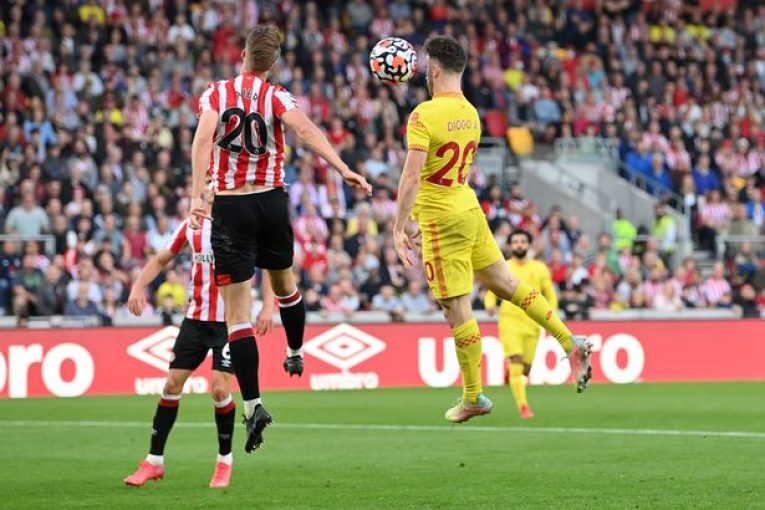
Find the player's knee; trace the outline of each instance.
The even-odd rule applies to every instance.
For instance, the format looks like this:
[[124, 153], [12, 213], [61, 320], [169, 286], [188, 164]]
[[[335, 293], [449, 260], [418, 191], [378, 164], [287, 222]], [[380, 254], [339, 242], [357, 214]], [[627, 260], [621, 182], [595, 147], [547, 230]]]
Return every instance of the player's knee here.
[[216, 402], [221, 402], [227, 398], [230, 393], [228, 387], [222, 384], [220, 385], [213, 385], [211, 392], [212, 399]]
[[523, 360], [522, 356], [518, 355], [513, 355], [508, 357], [508, 359], [511, 364], [523, 364]]
[[269, 275], [271, 279], [271, 283], [274, 293], [278, 296], [287, 296], [293, 294], [297, 288], [294, 275], [291, 270], [284, 270], [282, 271], [278, 271], [270, 272]]
[[163, 395], [181, 395], [183, 387], [183, 382], [181, 382], [176, 380], [168, 379], [165, 384], [163, 388]]
[[529, 364], [524, 363], [524, 372], [523, 370], [524, 375], [528, 377], [530, 373], [531, 367], [531, 365]]
[[167, 378], [163, 390], [164, 394], [178, 395], [182, 392], [186, 377], [176, 374], [170, 373]]

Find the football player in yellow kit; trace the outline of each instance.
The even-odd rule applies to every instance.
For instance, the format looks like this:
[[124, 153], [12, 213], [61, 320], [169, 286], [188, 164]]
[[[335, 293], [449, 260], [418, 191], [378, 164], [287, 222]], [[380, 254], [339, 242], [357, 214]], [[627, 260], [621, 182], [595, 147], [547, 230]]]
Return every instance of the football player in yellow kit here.
[[[508, 301], [500, 301], [498, 318], [499, 335], [508, 364], [509, 372], [509, 384], [521, 418], [527, 419], [533, 417], [533, 413], [527, 401], [524, 377], [529, 375], [540, 336], [541, 329], [539, 325], [528, 317], [519, 307]], [[514, 230], [508, 238], [510, 257], [506, 262], [511, 272], [521, 280], [540, 292], [553, 310], [557, 310], [557, 297], [548, 267], [542, 262], [526, 258], [532, 241], [532, 235], [524, 230]], [[486, 295], [484, 302], [487, 311], [491, 314], [496, 313], [498, 302], [497, 296], [489, 290]]]
[[[480, 369], [482, 350], [480, 330], [470, 308], [474, 274], [498, 297], [514, 303], [555, 337], [568, 355], [578, 392], [585, 390], [590, 377], [590, 346], [584, 337], [573, 336], [539, 292], [516, 278], [509, 270], [488, 226], [474, 191], [468, 186], [468, 173], [481, 137], [481, 125], [477, 110], [465, 98], [461, 89], [461, 78], [467, 62], [466, 53], [455, 39], [447, 36], [436, 36], [427, 41], [424, 48], [427, 55], [427, 83], [432, 99], [419, 104], [410, 116], [407, 130], [408, 152], [398, 190], [398, 209], [394, 230], [395, 248], [405, 267], [411, 267], [410, 252], [421, 241], [423, 261], [428, 282], [443, 310], [453, 335], [463, 380], [463, 393], [460, 402], [445, 413], [446, 420], [462, 423], [472, 417], [490, 413], [494, 404], [483, 394]], [[419, 223], [419, 233], [407, 231], [412, 217]]]

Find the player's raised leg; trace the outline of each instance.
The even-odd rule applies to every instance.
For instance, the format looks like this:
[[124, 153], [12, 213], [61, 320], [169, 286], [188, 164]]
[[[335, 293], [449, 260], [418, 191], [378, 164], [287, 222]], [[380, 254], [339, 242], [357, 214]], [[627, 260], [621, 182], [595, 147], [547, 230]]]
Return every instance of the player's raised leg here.
[[230, 392], [230, 386], [231, 374], [214, 370], [212, 378], [212, 389], [211, 393], [215, 411], [215, 418], [219, 449], [215, 469], [210, 484], [210, 488], [223, 488], [229, 486], [233, 463], [232, 442], [234, 427], [236, 407]]
[[304, 337], [306, 317], [306, 309], [300, 292], [297, 286], [293, 269], [292, 267], [285, 269], [268, 271], [269, 279], [279, 305], [280, 316], [287, 338], [286, 356], [283, 365], [284, 370], [291, 376], [295, 375], [302, 376], [304, 366], [302, 348]]
[[476, 276], [491, 291], [501, 299], [510, 301], [521, 309], [533, 320], [556, 338], [568, 356], [578, 393], [585, 390], [591, 377], [590, 355], [592, 346], [584, 337], [574, 336], [550, 306], [546, 299], [539, 292], [517, 278], [511, 273], [505, 261], [501, 260], [486, 267], [476, 271]]
[[164, 464], [164, 451], [167, 440], [177, 417], [180, 401], [183, 386], [192, 371], [183, 369], [175, 369], [171, 368], [168, 374], [163, 391], [158, 403], [153, 420], [149, 454], [140, 464], [135, 472], [123, 479], [124, 484], [131, 486], [141, 486], [151, 480], [159, 480], [163, 478], [165, 473]]
[[246, 280], [228, 284], [220, 287], [226, 307], [226, 321], [228, 329], [228, 338], [232, 366], [238, 381], [244, 404], [246, 433], [245, 452], [250, 453], [263, 444], [262, 431], [273, 421], [270, 415], [264, 408], [261, 401], [258, 376], [259, 354], [253, 328], [250, 322], [250, 314], [252, 303], [252, 299], [250, 291], [250, 276]]

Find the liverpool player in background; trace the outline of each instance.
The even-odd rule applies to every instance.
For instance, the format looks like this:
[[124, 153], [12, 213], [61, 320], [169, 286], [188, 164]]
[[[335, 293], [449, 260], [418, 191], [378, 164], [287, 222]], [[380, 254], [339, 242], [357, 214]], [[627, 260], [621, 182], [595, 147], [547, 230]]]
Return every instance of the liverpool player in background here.
[[[187, 310], [173, 348], [173, 356], [163, 391], [155, 413], [149, 453], [136, 471], [122, 481], [127, 485], [140, 486], [151, 480], [164, 478], [164, 447], [177, 415], [184, 384], [193, 371], [200, 366], [212, 348], [212, 392], [219, 445], [218, 458], [210, 487], [220, 488], [229, 486], [232, 464], [232, 440], [235, 416], [235, 406], [230, 393], [231, 366], [223, 301], [213, 279], [214, 262], [210, 239], [211, 222], [204, 219], [200, 229], [192, 230], [186, 221], [181, 223], [174, 233], [169, 245], [157, 253], [144, 267], [132, 288], [128, 300], [128, 308], [134, 315], [142, 315], [146, 302], [146, 288], [160, 273], [164, 267], [180, 253], [184, 246], [189, 246], [192, 253], [192, 270], [188, 289], [189, 299]], [[258, 334], [264, 334], [270, 329], [273, 310], [274, 296], [264, 275], [263, 290], [263, 307], [256, 322]]]
[[339, 172], [347, 185], [371, 192], [371, 187], [361, 175], [355, 173], [342, 161], [320, 129], [299, 109], [293, 96], [283, 88], [269, 84], [265, 78], [280, 56], [280, 32], [274, 25], [258, 25], [248, 35], [242, 55], [243, 60], [242, 73], [231, 79], [211, 83], [199, 99], [199, 121], [192, 147], [193, 186], [190, 219], [191, 228], [201, 228], [203, 219], [209, 217], [204, 204], [204, 178], [209, 173], [212, 177], [212, 190], [215, 195], [212, 207], [212, 246], [215, 257], [215, 278], [225, 302], [232, 365], [240, 386], [245, 407], [246, 451], [251, 452], [263, 443], [262, 431], [273, 420], [261, 403], [258, 376], [258, 351], [250, 318], [250, 282], [256, 266], [267, 270], [280, 307], [280, 314], [288, 342], [285, 372], [301, 375], [303, 370], [302, 349], [305, 320], [305, 307], [297, 287], [293, 269], [293, 233], [290, 221], [288, 197], [284, 188], [285, 127], [292, 129], [301, 140]]

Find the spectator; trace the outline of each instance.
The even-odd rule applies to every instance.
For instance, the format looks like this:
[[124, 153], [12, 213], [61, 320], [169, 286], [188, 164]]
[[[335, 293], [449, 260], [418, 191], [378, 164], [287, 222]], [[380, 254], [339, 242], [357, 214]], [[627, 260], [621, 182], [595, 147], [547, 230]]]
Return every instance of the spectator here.
[[379, 293], [372, 298], [371, 309], [375, 311], [382, 311], [390, 313], [395, 319], [400, 319], [404, 311], [401, 300], [395, 295], [395, 291], [393, 287], [389, 285], [383, 285], [380, 289]]
[[722, 262], [716, 262], [713, 267], [712, 273], [704, 282], [701, 287], [701, 291], [707, 304], [714, 307], [721, 304], [726, 305], [725, 295], [730, 297], [731, 289], [729, 282], [725, 278], [725, 270]]
[[715, 244], [717, 234], [726, 232], [732, 216], [730, 207], [727, 202], [722, 202], [719, 190], [713, 190], [709, 192], [706, 203], [700, 208], [700, 218], [701, 226], [698, 232], [699, 243], [702, 248], [714, 252], [716, 248]]
[[6, 233], [28, 236], [35, 236], [40, 235], [48, 231], [50, 226], [48, 216], [44, 209], [37, 205], [33, 188], [33, 182], [26, 180], [21, 183], [21, 191], [22, 203], [10, 210], [5, 222], [5, 229]]
[[17, 245], [15, 241], [7, 240], [3, 244], [3, 250], [0, 256], [0, 307], [3, 315], [8, 311], [12, 310], [11, 301], [12, 283], [16, 274], [22, 266], [22, 260], [17, 250]]
[[710, 166], [710, 157], [706, 154], [699, 157], [699, 159], [693, 171], [693, 178], [696, 192], [699, 194], [704, 195], [713, 190], [720, 190], [721, 187], [720, 182], [717, 176], [712, 170]]
[[667, 312], [672, 312], [680, 310], [683, 308], [683, 303], [674, 284], [670, 281], [667, 281], [663, 284], [661, 292], [654, 297], [653, 302], [653, 308], [660, 311]]
[[79, 282], [76, 288], [77, 290], [75, 299], [67, 302], [64, 312], [64, 315], [69, 316], [94, 316], [99, 315], [99, 311], [98, 307], [94, 301], [90, 299], [90, 290], [87, 282]]
[[403, 309], [407, 312], [422, 314], [432, 312], [435, 308], [433, 301], [429, 300], [427, 294], [423, 292], [422, 283], [416, 279], [409, 282], [406, 292], [403, 293], [401, 297], [401, 302]]
[[734, 300], [734, 303], [741, 308], [743, 318], [760, 318], [760, 311], [757, 305], [757, 294], [754, 288], [750, 284], [746, 284], [741, 287]]
[[[755, 237], [759, 235], [759, 229], [748, 217], [748, 213], [746, 205], [738, 202], [733, 209], [734, 214], [733, 218], [728, 229], [728, 234], [732, 236]], [[740, 243], [731, 243], [729, 246], [730, 251], [733, 256], [740, 250]]]
[[170, 230], [168, 217], [162, 214], [157, 217], [156, 226], [149, 230], [147, 237], [147, 243], [149, 250], [153, 253], [155, 253], [171, 243], [173, 236], [173, 232]]
[[186, 305], [186, 290], [181, 278], [175, 269], [172, 269], [167, 272], [166, 280], [158, 287], [156, 294], [156, 303], [163, 303], [163, 308], [170, 309], [176, 313], [181, 313]]
[[651, 234], [658, 242], [659, 253], [666, 266], [670, 266], [671, 258], [674, 252], [677, 241], [677, 227], [674, 219], [668, 212], [663, 204], [657, 204], [654, 209], [655, 217], [651, 230]]
[[616, 214], [616, 218], [612, 224], [612, 233], [614, 241], [613, 242], [615, 250], [620, 251], [626, 248], [631, 249], [634, 240], [637, 234], [637, 230], [633, 224], [628, 219], [624, 218], [622, 210], [617, 207]]
[[35, 259], [34, 255], [24, 255], [22, 265], [18, 272], [14, 276], [12, 285], [13, 289], [13, 310], [14, 314], [20, 317], [25, 318], [31, 315], [39, 315], [49, 310], [40, 309], [39, 300], [41, 293], [45, 292], [45, 288], [47, 284], [43, 272], [35, 266]]

